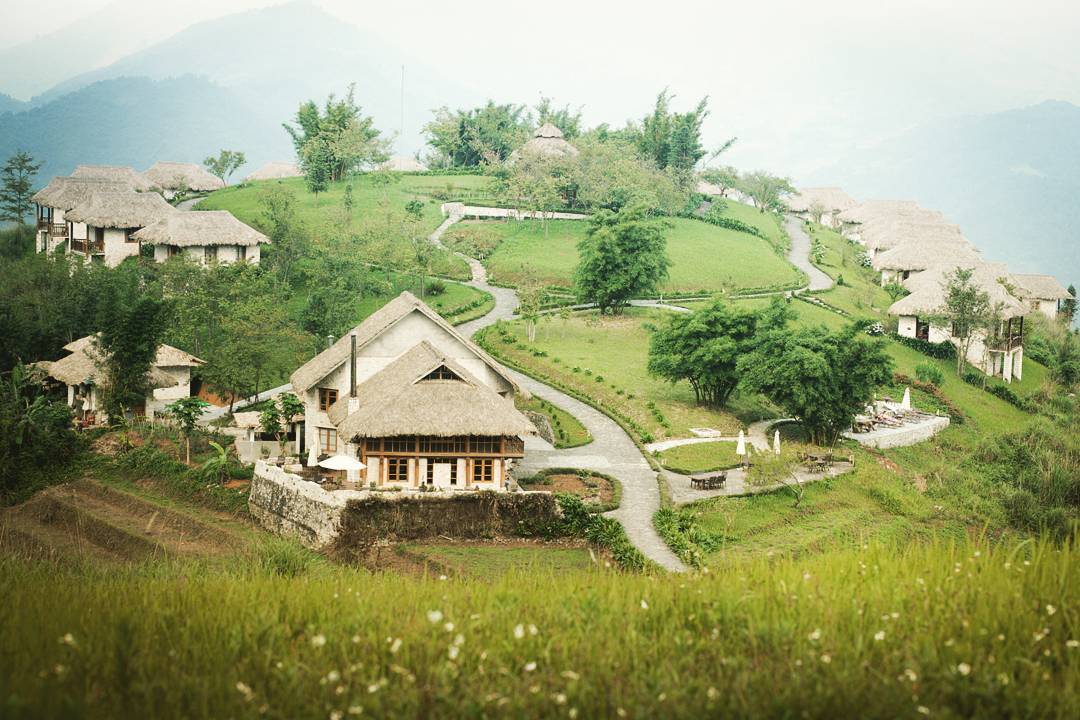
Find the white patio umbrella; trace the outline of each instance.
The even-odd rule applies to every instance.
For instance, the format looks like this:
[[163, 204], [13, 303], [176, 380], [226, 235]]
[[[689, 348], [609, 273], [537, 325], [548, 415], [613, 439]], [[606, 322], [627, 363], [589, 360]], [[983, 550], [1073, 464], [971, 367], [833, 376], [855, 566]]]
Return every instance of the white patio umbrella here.
[[744, 433], [741, 429], [739, 432], [736, 450], [736, 454], [742, 456], [746, 456], [747, 452]]
[[910, 387], [905, 387], [905, 391], [901, 403], [901, 408], [906, 410], [910, 410], [911, 406]]
[[318, 463], [319, 467], [331, 470], [343, 470], [347, 473], [346, 477], [349, 482], [357, 482], [359, 479], [359, 471], [367, 466], [355, 458], [347, 455], [335, 454]]
[[774, 430], [773, 446], [773, 450], [776, 455], [781, 455], [780, 434], [778, 430]]

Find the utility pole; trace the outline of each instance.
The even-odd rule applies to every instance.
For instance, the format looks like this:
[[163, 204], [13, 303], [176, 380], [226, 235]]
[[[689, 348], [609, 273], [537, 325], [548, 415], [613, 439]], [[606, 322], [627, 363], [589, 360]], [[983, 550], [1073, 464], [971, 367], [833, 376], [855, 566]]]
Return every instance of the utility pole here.
[[401, 70], [401, 83], [400, 106], [400, 117], [399, 138], [403, 137], [404, 129], [404, 110], [405, 88], [405, 67], [402, 63]]

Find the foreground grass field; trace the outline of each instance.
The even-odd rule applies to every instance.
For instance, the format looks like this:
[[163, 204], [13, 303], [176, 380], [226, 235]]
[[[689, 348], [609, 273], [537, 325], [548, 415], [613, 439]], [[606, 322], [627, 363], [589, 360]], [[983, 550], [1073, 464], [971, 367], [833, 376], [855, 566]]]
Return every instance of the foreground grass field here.
[[712, 565], [708, 574], [659, 578], [620, 575], [604, 569], [510, 572], [490, 582], [380, 575], [318, 563], [296, 566], [285, 576], [252, 561], [224, 569], [166, 563], [116, 572], [0, 561], [4, 611], [0, 616], [0, 641], [7, 670], [0, 677], [5, 717], [256, 717], [287, 718], [406, 717], [766, 717], [803, 715], [814, 717], [1074, 717], [1080, 710], [1080, 650], [1076, 649], [1079, 617], [1072, 593], [1080, 580], [1074, 550], [1037, 543], [992, 545], [961, 540], [894, 548], [886, 543], [837, 547], [813, 558], [729, 559]]
[[[770, 247], [769, 243], [752, 235], [722, 228], [698, 221], [676, 218], [668, 220], [667, 249], [671, 264], [668, 281], [661, 287], [665, 293], [686, 293], [731, 291], [758, 288], [785, 288], [798, 286], [802, 275]], [[576, 246], [585, 235], [588, 225], [582, 221], [553, 221], [549, 223], [546, 236], [542, 223], [535, 221], [493, 222], [487, 225], [500, 234], [502, 241], [485, 262], [494, 280], [500, 284], [513, 285], [520, 283], [526, 270], [545, 284], [567, 287], [572, 285], [573, 273], [578, 259]], [[761, 222], [766, 222], [776, 224], [767, 216]]]

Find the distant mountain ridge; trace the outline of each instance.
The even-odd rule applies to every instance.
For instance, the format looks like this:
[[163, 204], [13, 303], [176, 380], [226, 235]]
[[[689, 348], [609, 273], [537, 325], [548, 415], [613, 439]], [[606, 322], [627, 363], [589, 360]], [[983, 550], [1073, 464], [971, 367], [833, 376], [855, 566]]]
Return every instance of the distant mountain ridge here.
[[870, 149], [865, 149], [805, 179], [807, 184], [838, 184], [858, 199], [877, 197], [911, 198], [932, 209], [942, 210], [990, 259], [1006, 261], [1015, 271], [1053, 274], [1062, 284], [1080, 283], [1080, 107], [1062, 101], [1049, 101], [1033, 106], [986, 115], [966, 117], [911, 131]]

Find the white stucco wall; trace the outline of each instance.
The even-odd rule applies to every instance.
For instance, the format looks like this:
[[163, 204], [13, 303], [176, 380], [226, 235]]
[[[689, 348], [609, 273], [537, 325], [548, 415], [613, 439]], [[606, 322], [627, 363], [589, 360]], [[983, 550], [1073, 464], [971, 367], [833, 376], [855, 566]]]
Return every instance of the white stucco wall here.
[[1058, 302], [1055, 300], [1043, 300], [1033, 300], [1032, 304], [1034, 309], [1040, 312], [1053, 321], [1057, 318], [1058, 310]]

